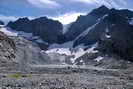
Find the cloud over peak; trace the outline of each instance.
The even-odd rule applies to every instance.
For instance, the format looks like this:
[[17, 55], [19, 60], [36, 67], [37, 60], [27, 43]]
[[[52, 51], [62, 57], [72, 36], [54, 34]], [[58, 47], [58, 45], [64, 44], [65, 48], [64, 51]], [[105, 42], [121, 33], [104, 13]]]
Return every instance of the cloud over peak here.
[[87, 13], [74, 12], [70, 12], [68, 13], [54, 17], [49, 17], [55, 20], [57, 20], [61, 22], [63, 24], [68, 24], [72, 22], [76, 21], [77, 17], [81, 15], [85, 15]]

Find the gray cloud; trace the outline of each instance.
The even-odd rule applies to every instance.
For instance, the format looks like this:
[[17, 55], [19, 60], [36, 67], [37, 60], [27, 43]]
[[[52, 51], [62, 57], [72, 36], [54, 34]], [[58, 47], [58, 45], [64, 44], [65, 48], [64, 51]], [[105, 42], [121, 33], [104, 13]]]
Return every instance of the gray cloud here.
[[37, 6], [35, 7], [44, 8], [50, 8], [54, 9], [55, 8], [60, 7], [60, 3], [59, 5], [56, 1], [50, 0], [26, 0], [33, 5]]
[[[118, 8], [118, 9], [122, 8], [133, 9], [132, 2], [133, 4], [133, 0], [1, 0], [0, 5], [0, 14], [2, 14], [4, 16], [11, 17], [15, 17], [28, 16], [32, 17], [47, 16], [56, 18], [57, 17], [61, 16], [60, 19], [63, 16], [67, 15], [69, 16], [77, 16], [78, 13], [88, 13], [93, 9], [99, 7], [101, 5], [105, 5], [111, 8]], [[68, 15], [69, 14], [75, 14], [73, 15]], [[70, 13], [73, 12], [75, 13]]]

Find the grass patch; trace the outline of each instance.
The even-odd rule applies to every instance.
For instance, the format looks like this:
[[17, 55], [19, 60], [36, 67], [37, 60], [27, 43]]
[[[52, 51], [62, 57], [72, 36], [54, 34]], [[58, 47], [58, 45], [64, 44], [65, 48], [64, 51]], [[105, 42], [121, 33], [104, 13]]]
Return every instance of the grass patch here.
[[26, 77], [32, 77], [32, 75], [31, 74], [27, 74], [15, 73], [16, 74], [11, 74], [7, 76], [10, 78], [14, 78], [18, 79]]

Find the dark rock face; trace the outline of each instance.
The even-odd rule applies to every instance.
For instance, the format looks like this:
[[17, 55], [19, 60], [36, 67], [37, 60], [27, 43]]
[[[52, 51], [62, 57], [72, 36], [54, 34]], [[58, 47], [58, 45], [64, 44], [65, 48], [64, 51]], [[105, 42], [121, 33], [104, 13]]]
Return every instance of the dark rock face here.
[[[129, 25], [128, 20], [128, 19], [119, 14], [114, 12], [116, 10], [111, 10], [111, 11], [108, 17], [106, 18], [105, 19], [106, 23], [108, 23], [108, 26], [110, 38], [104, 37], [104, 36], [100, 38], [99, 43], [100, 50], [102, 50], [102, 52], [107, 53], [111, 53], [119, 55], [119, 56], [131, 61], [133, 61], [132, 58], [133, 58], [132, 54], [133, 55], [132, 49], [133, 51], [133, 41], [132, 43], [133, 37], [133, 26], [131, 25]], [[112, 25], [113, 24], [115, 25]]]
[[17, 31], [31, 32], [32, 30], [29, 25], [30, 25], [30, 20], [27, 18], [21, 18], [16, 21], [14, 22], [9, 22], [7, 26], [8, 26]]
[[106, 29], [107, 25], [104, 21], [100, 21], [99, 23], [92, 28], [90, 30], [87, 35], [79, 37], [79, 38], [75, 40], [73, 47], [75, 47], [80, 44], [89, 45], [96, 43], [99, 39], [101, 35], [105, 32], [105, 27]]
[[36, 29], [32, 31], [35, 31], [33, 33], [34, 35], [38, 35], [45, 41], [49, 43], [58, 43], [58, 36], [62, 35], [62, 28], [63, 30], [62, 24], [57, 21], [53, 21], [48, 19], [46, 17], [42, 17], [31, 21], [31, 23], [32, 29]]
[[[74, 45], [74, 47], [78, 45], [83, 43], [85, 45], [89, 45], [93, 44], [99, 40], [101, 36], [105, 34], [108, 29], [111, 33], [112, 31], [112, 27], [115, 26], [114, 28], [117, 28], [116, 24], [117, 25], [120, 27], [122, 27], [119, 25], [122, 25], [123, 28], [121, 29], [128, 29], [126, 28], [131, 26], [128, 26], [129, 24], [128, 20], [132, 18], [133, 17], [132, 15], [133, 12], [130, 11], [127, 11], [128, 13], [121, 13], [124, 11], [125, 12], [125, 10], [120, 11], [122, 10], [119, 10], [111, 9], [108, 13], [108, 14], [99, 19], [96, 23], [96, 24], [91, 27], [89, 27], [90, 31], [84, 36], [82, 36], [75, 40]], [[120, 30], [116, 30], [120, 33], [122, 32]], [[130, 15], [129, 12], [132, 14]], [[124, 26], [126, 27], [123, 27]]]
[[68, 41], [73, 40], [84, 31], [89, 27], [95, 24], [99, 18], [100, 18], [109, 12], [109, 9], [107, 7], [103, 6], [101, 6], [101, 7], [94, 10], [92, 12], [85, 16], [79, 16], [76, 22], [72, 23], [72, 24], [68, 31], [65, 35], [67, 40], [70, 40]]
[[4, 22], [2, 21], [0, 21], [0, 25], [4, 25]]
[[32, 33], [36, 36], [40, 36], [43, 40], [49, 43], [58, 43], [59, 41], [58, 39], [60, 38], [58, 38], [61, 34], [62, 36], [62, 31], [63, 27], [61, 23], [57, 21], [54, 21], [45, 17], [41, 17], [33, 20], [29, 20], [28, 18], [21, 18], [14, 22], [9, 22], [7, 26], [8, 26], [17, 31], [22, 31], [30, 33]]
[[112, 30], [110, 34], [111, 34], [111, 38], [110, 39], [104, 38], [106, 39], [101, 39], [99, 42], [99, 46], [101, 51], [102, 49], [102, 52], [107, 53], [111, 53], [118, 54], [120, 56], [125, 58], [125, 59], [133, 61], [132, 58], [133, 58], [132, 54], [133, 55], [132, 51], [133, 49], [133, 41], [132, 43], [133, 37], [133, 30], [132, 32], [133, 26], [125, 25], [119, 25], [121, 24], [117, 25], [116, 26], [111, 28], [111, 30]]
[[77, 39], [74, 44], [74, 47], [80, 44], [89, 45], [93, 44], [97, 42], [99, 42], [99, 51], [100, 51], [106, 54], [116, 54], [125, 59], [132, 61], [133, 57], [133, 51], [132, 53], [133, 47], [133, 41], [132, 43], [133, 37], [133, 26], [129, 24], [129, 19], [131, 19], [133, 14], [132, 14], [133, 12], [125, 10], [119, 10], [111, 9], [106, 17], [105, 15], [104, 18], [100, 19], [97, 24], [95, 24], [85, 36], [82, 36]]

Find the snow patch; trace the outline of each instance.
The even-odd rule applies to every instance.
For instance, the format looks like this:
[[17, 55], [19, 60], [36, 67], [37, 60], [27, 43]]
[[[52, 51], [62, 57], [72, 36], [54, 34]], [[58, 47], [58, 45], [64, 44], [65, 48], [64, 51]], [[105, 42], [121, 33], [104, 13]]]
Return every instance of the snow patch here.
[[129, 22], [130, 25], [133, 25], [133, 18], [131, 18], [131, 20]]
[[98, 62], [99, 62], [104, 58], [100, 56], [95, 59], [94, 60]]
[[111, 39], [111, 35], [107, 34], [109, 33], [109, 28], [107, 27], [105, 31], [106, 32], [105, 37], [109, 39], [110, 37]]
[[71, 55], [71, 52], [69, 48], [56, 48], [52, 49], [46, 51], [47, 54], [52, 53], [56, 53], [60, 54]]
[[110, 37], [111, 39], [111, 35], [105, 34], [105, 37], [109, 39]]

